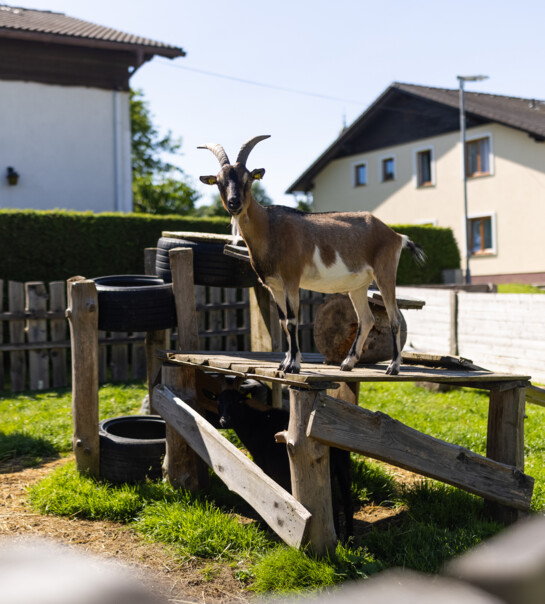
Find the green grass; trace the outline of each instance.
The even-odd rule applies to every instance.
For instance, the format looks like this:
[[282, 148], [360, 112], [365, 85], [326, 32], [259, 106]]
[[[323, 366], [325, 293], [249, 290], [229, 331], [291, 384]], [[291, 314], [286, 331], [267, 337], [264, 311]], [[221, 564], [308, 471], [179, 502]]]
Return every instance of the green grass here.
[[531, 285], [526, 284], [514, 283], [508, 283], [506, 284], [498, 284], [498, 293], [530, 294], [545, 294], [545, 290]]
[[[45, 458], [49, 458], [72, 451], [72, 441], [71, 391], [66, 389], [0, 397], [0, 462], [12, 458], [24, 458], [24, 465], [30, 466], [38, 464]], [[136, 414], [148, 389], [141, 383], [124, 385], [104, 385], [99, 390], [99, 403], [100, 419], [121, 415]]]
[[[469, 549], [503, 528], [488, 519], [482, 500], [453, 487], [427, 480], [403, 488], [377, 463], [353, 454], [354, 468], [353, 496], [358, 502], [401, 507], [395, 521], [385, 527], [369, 529], [363, 537], [338, 546], [336, 552], [328, 557], [318, 558], [310, 552], [294, 550], [279, 542], [277, 537], [257, 522], [241, 524], [233, 509], [245, 513], [244, 505], [214, 476], [212, 490], [205, 496], [195, 497], [161, 482], [138, 485], [115, 485], [78, 475], [72, 462], [58, 468], [29, 490], [29, 501], [34, 508], [44, 513], [91, 519], [108, 519], [123, 523], [136, 529], [147, 539], [163, 543], [183, 561], [193, 558], [212, 560], [214, 564], [230, 564], [236, 577], [258, 594], [326, 590], [341, 582], [366, 577], [382, 569], [398, 566], [435, 574], [447, 560]], [[471, 389], [459, 389], [444, 393], [433, 393], [409, 383], [370, 383], [361, 385], [360, 405], [372, 410], [379, 410], [425, 433], [484, 453], [487, 427], [488, 393]], [[70, 393], [62, 390], [0, 399], [0, 455], [26, 455], [37, 464], [40, 458], [65, 454], [71, 447]], [[545, 443], [542, 437], [545, 409], [534, 405], [527, 405], [525, 425], [525, 470], [536, 479], [532, 506], [537, 512], [545, 508]], [[146, 390], [143, 385], [101, 387], [100, 394], [101, 417], [137, 412]]]

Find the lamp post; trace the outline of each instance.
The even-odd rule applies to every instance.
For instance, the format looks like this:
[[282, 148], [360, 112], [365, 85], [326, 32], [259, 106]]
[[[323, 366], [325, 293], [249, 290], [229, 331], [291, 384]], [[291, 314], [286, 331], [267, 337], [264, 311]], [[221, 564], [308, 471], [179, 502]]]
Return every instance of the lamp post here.
[[467, 197], [467, 179], [466, 136], [466, 125], [464, 99], [464, 82], [480, 81], [488, 79], [488, 76], [482, 75], [475, 76], [457, 76], [459, 83], [459, 99], [460, 125], [462, 152], [463, 193], [464, 197], [464, 213], [466, 257], [466, 265], [465, 280], [466, 284], [471, 284], [471, 279], [469, 263], [471, 254], [469, 242], [468, 208]]

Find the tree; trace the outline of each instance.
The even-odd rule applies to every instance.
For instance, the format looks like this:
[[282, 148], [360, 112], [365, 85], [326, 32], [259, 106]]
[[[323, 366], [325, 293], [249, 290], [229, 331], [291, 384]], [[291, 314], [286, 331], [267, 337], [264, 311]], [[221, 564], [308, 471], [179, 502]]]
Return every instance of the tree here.
[[[213, 197], [213, 201], [211, 205], [202, 206], [195, 211], [198, 215], [207, 217], [212, 216], [226, 216], [226, 211], [223, 207], [219, 193], [216, 193]], [[264, 187], [259, 181], [255, 181], [252, 186], [252, 193], [256, 201], [262, 205], [267, 206], [273, 205], [273, 201], [266, 192]]]
[[171, 213], [186, 214], [193, 212], [200, 195], [185, 179], [184, 172], [178, 167], [164, 159], [165, 154], [180, 155], [181, 139], [175, 139], [170, 131], [162, 138], [152, 121], [148, 103], [140, 90], [130, 90], [130, 111], [132, 142], [131, 153], [133, 181], [133, 203], [135, 212], [158, 214], [167, 214]]

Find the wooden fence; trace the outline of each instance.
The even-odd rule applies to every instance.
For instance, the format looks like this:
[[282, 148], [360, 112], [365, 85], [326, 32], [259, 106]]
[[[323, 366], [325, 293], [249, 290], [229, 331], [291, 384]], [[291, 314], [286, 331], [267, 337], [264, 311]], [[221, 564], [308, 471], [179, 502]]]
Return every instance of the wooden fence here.
[[[0, 391], [9, 390], [13, 392], [67, 387], [71, 381], [69, 327], [65, 317], [66, 301], [66, 281], [24, 283], [0, 280]], [[249, 289], [222, 288], [195, 286], [195, 292], [200, 344], [200, 349], [223, 351], [250, 350]], [[142, 379], [146, 377], [145, 332], [99, 332], [99, 382], [122, 382], [131, 379]], [[313, 352], [313, 321], [317, 306], [323, 301], [323, 295], [303, 290], [301, 297], [301, 311], [300, 340], [303, 351]], [[176, 347], [177, 334], [175, 328], [171, 332], [172, 349]]]

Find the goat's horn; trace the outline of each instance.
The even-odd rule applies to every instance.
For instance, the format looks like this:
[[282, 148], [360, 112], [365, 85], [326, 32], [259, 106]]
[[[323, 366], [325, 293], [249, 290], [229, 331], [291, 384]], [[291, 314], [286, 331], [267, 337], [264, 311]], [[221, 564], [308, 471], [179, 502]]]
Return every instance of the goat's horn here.
[[253, 138], [244, 143], [241, 148], [238, 155], [236, 162], [245, 165], [248, 157], [250, 153], [256, 144], [261, 141], [270, 137], [270, 135], [261, 135]]
[[222, 167], [230, 163], [227, 155], [223, 148], [220, 144], [212, 143], [207, 143], [196, 147], [199, 149], [208, 149], [213, 152]]

